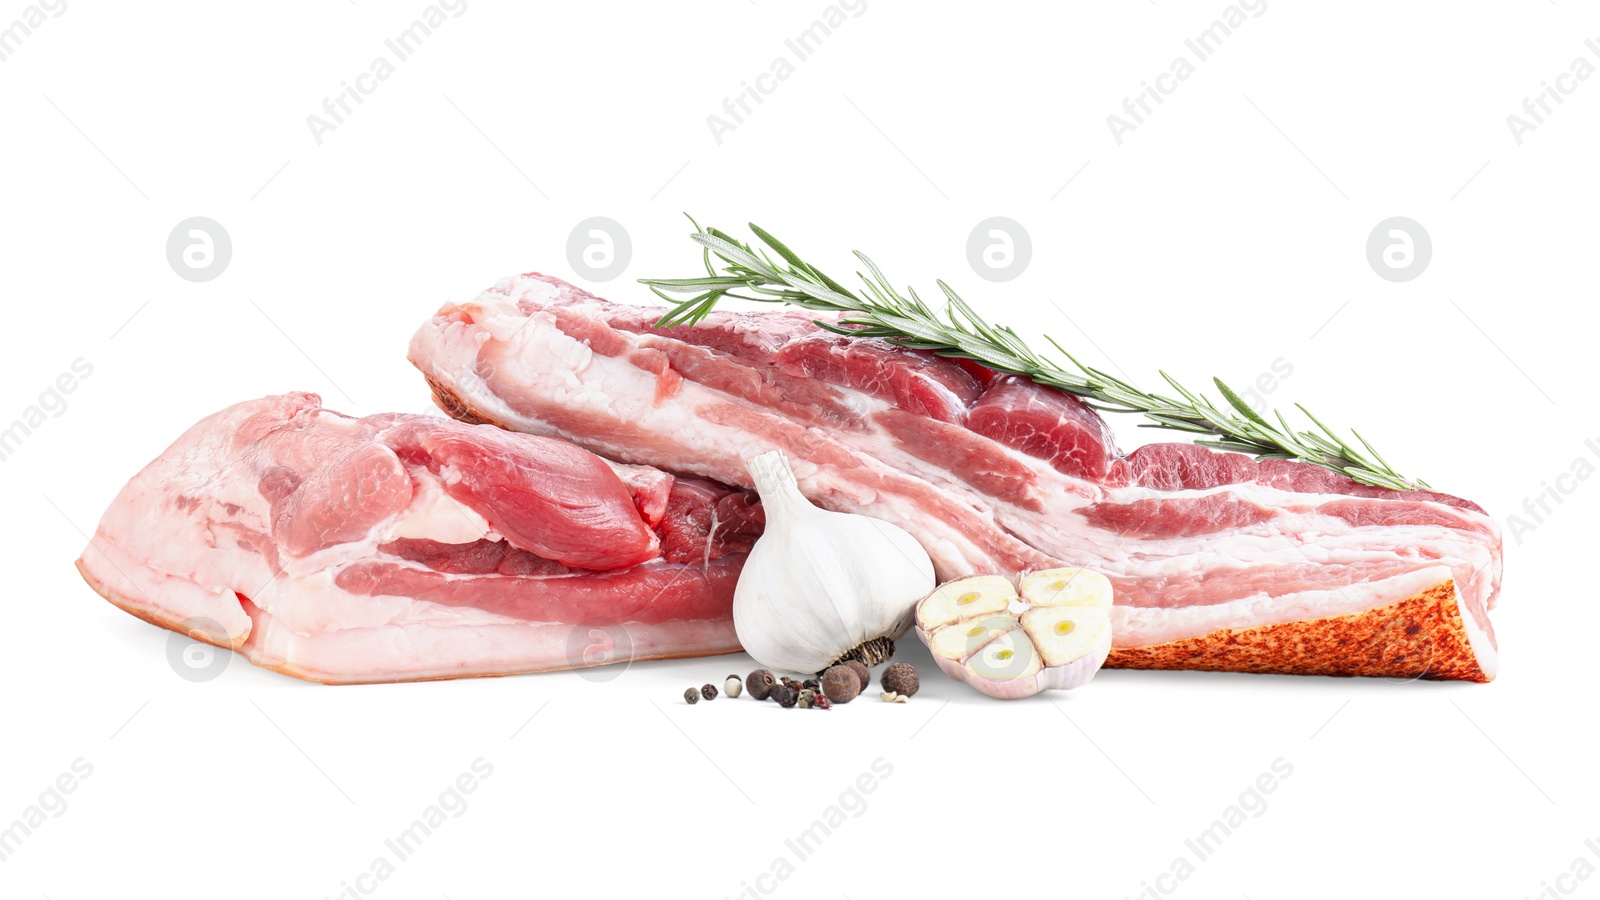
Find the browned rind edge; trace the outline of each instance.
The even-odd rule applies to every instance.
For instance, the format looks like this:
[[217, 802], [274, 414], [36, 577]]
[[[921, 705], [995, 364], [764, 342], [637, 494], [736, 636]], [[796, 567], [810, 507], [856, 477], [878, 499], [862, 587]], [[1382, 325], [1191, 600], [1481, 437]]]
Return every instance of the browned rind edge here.
[[1110, 668], [1382, 677], [1410, 679], [1490, 681], [1469, 644], [1453, 581], [1449, 579], [1396, 603], [1358, 613], [1239, 630], [1221, 629], [1202, 636], [1145, 647], [1114, 649], [1104, 666]]
[[75, 561], [75, 566], [86, 583], [100, 596], [118, 608], [146, 622], [170, 631], [185, 634], [191, 637], [222, 648], [237, 651], [243, 646], [247, 636], [241, 636], [235, 644], [215, 640], [200, 630], [192, 630], [184, 627], [182, 621], [168, 618], [139, 607], [134, 603], [123, 600], [106, 585], [90, 574], [81, 558]]
[[451, 417], [469, 424], [499, 424], [481, 416], [453, 392], [425, 372], [424, 377], [432, 392], [435, 403], [441, 410]]

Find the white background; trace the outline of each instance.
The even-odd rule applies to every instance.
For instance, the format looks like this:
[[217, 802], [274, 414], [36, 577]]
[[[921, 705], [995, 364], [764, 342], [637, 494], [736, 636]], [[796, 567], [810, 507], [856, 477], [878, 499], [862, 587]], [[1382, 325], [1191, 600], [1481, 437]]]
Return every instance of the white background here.
[[[860, 702], [823, 714], [739, 701], [684, 706], [682, 688], [753, 668], [744, 656], [542, 676], [349, 689], [304, 684], [234, 659], [220, 679], [192, 684], [168, 667], [167, 634], [116, 610], [83, 585], [70, 565], [120, 485], [199, 417], [240, 399], [304, 388], [343, 412], [423, 411], [427, 392], [403, 356], [409, 333], [439, 305], [529, 268], [569, 277], [617, 301], [648, 302], [635, 277], [692, 275], [698, 264], [681, 211], [732, 230], [753, 219], [840, 276], [861, 248], [902, 284], [947, 279], [987, 313], [1151, 384], [1159, 367], [1199, 386], [1213, 374], [1246, 384], [1281, 359], [1293, 367], [1269, 398], [1362, 430], [1400, 469], [1484, 504], [1503, 524], [1600, 441], [1593, 387], [1599, 77], [1584, 81], [1519, 147], [1505, 120], [1600, 37], [1600, 14], [1574, 3], [1271, 5], [1246, 22], [1119, 147], [1105, 121], [1222, 11], [1224, 3], [901, 5], [869, 0], [719, 145], [706, 122], [824, 9], [824, 3], [468, 4], [318, 145], [305, 122], [424, 8], [415, 3], [119, 4], [72, 0], [0, 63], [0, 249], [6, 320], [0, 421], [18, 416], [78, 357], [94, 366], [67, 403], [0, 465], [7, 570], [0, 658], [5, 683], [0, 826], [19, 814], [80, 756], [94, 772], [0, 867], [0, 895], [67, 900], [114, 895], [136, 884], [165, 896], [335, 897], [476, 758], [494, 766], [467, 806], [380, 884], [375, 896], [468, 899], [515, 895], [738, 896], [879, 757], [893, 772], [787, 881], [760, 880], [780, 896], [1139, 895], [1280, 756], [1293, 773], [1187, 880], [1160, 882], [1183, 897], [1538, 896], [1600, 837], [1593, 758], [1593, 540], [1600, 481], [1576, 482], [1555, 513], [1508, 545], [1498, 629], [1503, 676], [1491, 685], [1107, 671], [1085, 690], [1001, 705], [925, 670], [925, 689], [907, 706]], [[207, 284], [180, 280], [164, 256], [168, 232], [191, 215], [217, 219], [233, 238], [231, 265]], [[1407, 284], [1379, 279], [1365, 257], [1367, 233], [1390, 215], [1417, 219], [1433, 238], [1432, 264]], [[966, 261], [968, 232], [990, 215], [1014, 218], [1032, 237], [1031, 265], [1003, 285], [981, 280]], [[632, 235], [633, 260], [606, 285], [582, 279], [566, 259], [568, 232], [589, 216], [613, 217]], [[1600, 881], [1567, 877], [1561, 887], [1600, 897]], [[1148, 434], [1116, 420], [1125, 448]]]

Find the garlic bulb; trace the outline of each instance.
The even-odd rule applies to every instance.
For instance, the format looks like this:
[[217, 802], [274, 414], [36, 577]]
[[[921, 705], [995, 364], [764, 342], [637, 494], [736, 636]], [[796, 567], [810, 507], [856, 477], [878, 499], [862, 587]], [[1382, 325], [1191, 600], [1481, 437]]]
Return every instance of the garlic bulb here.
[[890, 657], [894, 638], [901, 636], [911, 624], [914, 605], [935, 587], [934, 569], [927, 553], [909, 533], [894, 525], [868, 516], [827, 511], [814, 506], [803, 496], [781, 451], [769, 451], [746, 462], [765, 510], [766, 530], [751, 550], [735, 589], [733, 615], [738, 640], [753, 658], [772, 669], [801, 673], [821, 672], [833, 664], [854, 658], [871, 667]]

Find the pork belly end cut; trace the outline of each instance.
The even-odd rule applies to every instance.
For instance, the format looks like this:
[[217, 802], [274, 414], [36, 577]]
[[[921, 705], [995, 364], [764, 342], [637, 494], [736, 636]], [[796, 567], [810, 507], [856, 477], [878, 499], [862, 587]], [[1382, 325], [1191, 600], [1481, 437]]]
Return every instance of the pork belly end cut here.
[[569, 443], [432, 417], [390, 414], [354, 419], [322, 408], [318, 396], [301, 392], [237, 404], [198, 423], [128, 483], [106, 512], [77, 565], [86, 581], [110, 602], [149, 622], [237, 652], [258, 665], [306, 679], [330, 683], [383, 682], [538, 672], [644, 659], [737, 652], [731, 616], [732, 588], [763, 521], [755, 496], [701, 478], [678, 478], [651, 467], [613, 463]]
[[1498, 653], [1492, 638], [1463, 613], [1454, 580], [1440, 572], [1444, 580], [1398, 601], [1358, 611], [1249, 626], [1246, 619], [1201, 635], [1148, 646], [1114, 647], [1105, 664], [1108, 668], [1223, 671], [1280, 674], [1305, 674], [1489, 682], [1498, 673]]

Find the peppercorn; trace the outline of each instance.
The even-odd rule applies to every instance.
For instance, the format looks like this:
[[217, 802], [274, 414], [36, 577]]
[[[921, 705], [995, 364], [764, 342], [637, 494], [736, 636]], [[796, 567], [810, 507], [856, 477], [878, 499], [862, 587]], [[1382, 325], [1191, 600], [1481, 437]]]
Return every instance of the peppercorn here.
[[821, 709], [831, 709], [833, 704], [827, 696], [823, 695], [819, 695], [816, 699], [814, 708]]
[[809, 689], [815, 691], [819, 691], [821, 687], [819, 680], [815, 678], [804, 680], [801, 684], [802, 689]]
[[860, 681], [855, 671], [845, 665], [835, 665], [824, 672], [821, 681], [826, 697], [833, 703], [848, 703], [860, 693]]
[[795, 707], [798, 701], [799, 695], [798, 691], [785, 685], [780, 685], [772, 689], [771, 695], [782, 708], [791, 708]]
[[724, 683], [723, 691], [730, 698], [735, 698], [739, 697], [742, 691], [742, 683], [738, 676], [730, 674]]
[[803, 709], [808, 709], [813, 707], [818, 696], [818, 691], [807, 688], [799, 692], [798, 697], [798, 706]]
[[699, 693], [695, 688], [692, 687], [685, 690], [684, 695], [684, 699], [687, 704], [692, 705], [698, 702], [700, 698]]
[[902, 662], [893, 664], [887, 668], [881, 676], [880, 683], [885, 691], [892, 692], [907, 697], [914, 695], [919, 689], [919, 680], [916, 670], [911, 664]]
[[765, 669], [758, 669], [751, 672], [746, 679], [746, 686], [751, 697], [759, 701], [766, 700], [778, 683], [773, 673]]
[[707, 700], [713, 700], [718, 696], [718, 691], [716, 687], [708, 683], [702, 686], [700, 690], [701, 695]]
[[864, 691], [871, 685], [871, 673], [867, 666], [859, 660], [851, 659], [842, 664], [847, 667], [856, 674], [860, 682], [859, 691]]

